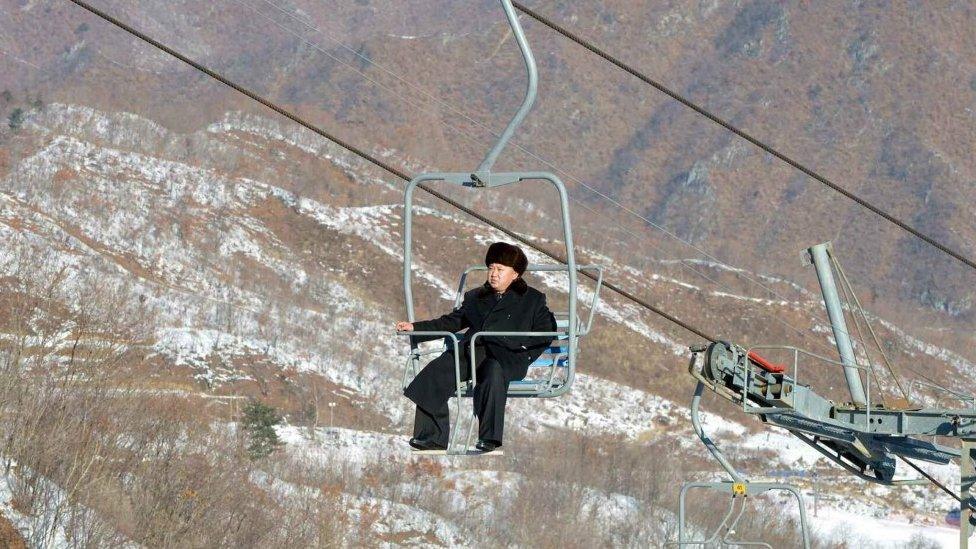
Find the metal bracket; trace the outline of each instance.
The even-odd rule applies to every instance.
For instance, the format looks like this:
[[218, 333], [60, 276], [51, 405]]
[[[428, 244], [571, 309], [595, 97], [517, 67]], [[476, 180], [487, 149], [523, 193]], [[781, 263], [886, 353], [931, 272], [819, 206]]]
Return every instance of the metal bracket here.
[[[743, 542], [730, 539], [734, 532], [735, 527], [745, 510], [745, 503], [751, 489], [756, 493], [776, 490], [788, 492], [795, 497], [799, 507], [800, 518], [804, 549], [809, 549], [810, 543], [805, 509], [800, 492], [795, 486], [776, 483], [751, 483], [734, 468], [714, 442], [705, 434], [700, 420], [699, 411], [701, 399], [706, 382], [696, 371], [697, 356], [702, 352], [693, 350], [688, 369], [698, 380], [692, 401], [690, 415], [695, 432], [709, 451], [731, 478], [732, 482], [691, 482], [683, 484], [679, 496], [679, 505], [678, 546], [695, 545], [707, 546], [717, 541], [723, 545], [753, 545], [771, 548], [768, 544], [761, 542]], [[719, 525], [707, 539], [690, 541], [685, 539], [686, 520], [685, 505], [687, 492], [694, 487], [731, 492], [732, 500], [728, 511]], [[734, 515], [737, 501], [741, 502], [738, 513]]]
[[[735, 528], [745, 511], [747, 488], [745, 483], [725, 482], [690, 482], [683, 485], [679, 494], [679, 506], [678, 541], [666, 544], [680, 547], [693, 545], [706, 547], [717, 542], [721, 545], [748, 545], [772, 548], [769, 544], [762, 542], [752, 542], [730, 539], [735, 533]], [[694, 488], [705, 489], [731, 493], [732, 497], [729, 508], [720, 523], [706, 539], [698, 540], [686, 540], [686, 505], [687, 493]], [[799, 489], [792, 485], [777, 483], [749, 483], [748, 488], [759, 494], [769, 491], [781, 491], [789, 493], [796, 499], [799, 509], [801, 532], [804, 549], [810, 549], [809, 532], [805, 508]], [[739, 506], [736, 514], [736, 502]]]

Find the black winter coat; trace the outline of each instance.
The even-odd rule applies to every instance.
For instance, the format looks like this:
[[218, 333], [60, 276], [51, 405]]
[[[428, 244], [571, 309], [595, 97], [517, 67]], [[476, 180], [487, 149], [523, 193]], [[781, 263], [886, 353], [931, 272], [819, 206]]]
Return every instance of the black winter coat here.
[[[556, 330], [556, 323], [553, 315], [547, 306], [545, 294], [529, 286], [519, 277], [499, 299], [488, 284], [465, 293], [461, 306], [453, 311], [436, 319], [414, 322], [414, 331], [446, 331], [457, 332], [468, 329], [461, 341], [462, 371], [469, 376], [465, 362], [469, 360], [469, 341], [474, 333], [485, 331], [551, 332]], [[480, 362], [484, 353], [500, 362], [505, 372], [507, 381], [521, 380], [525, 377], [529, 365], [541, 355], [554, 338], [550, 336], [485, 336], [478, 338], [476, 353]], [[447, 351], [453, 354], [453, 348], [449, 343]]]

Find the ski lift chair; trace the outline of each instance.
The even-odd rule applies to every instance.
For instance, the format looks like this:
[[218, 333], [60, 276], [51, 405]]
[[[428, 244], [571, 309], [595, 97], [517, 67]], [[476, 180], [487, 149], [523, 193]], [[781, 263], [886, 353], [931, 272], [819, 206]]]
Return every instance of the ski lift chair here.
[[[567, 261], [565, 265], [549, 264], [528, 266], [527, 272], [567, 273], [568, 281], [568, 308], [564, 311], [555, 311], [557, 330], [552, 332], [478, 332], [469, 339], [472, 380], [464, 380], [461, 375], [459, 346], [463, 335], [450, 332], [434, 331], [398, 332], [404, 336], [442, 336], [446, 345], [433, 349], [421, 350], [412, 337], [410, 351], [406, 358], [403, 386], [406, 387], [419, 370], [422, 357], [452, 349], [455, 357], [456, 388], [455, 417], [462, 418], [461, 405], [462, 399], [472, 397], [477, 381], [474, 347], [479, 339], [488, 336], [550, 336], [554, 339], [541, 356], [530, 365], [530, 372], [524, 380], [510, 382], [507, 396], [517, 398], [551, 398], [560, 396], [571, 390], [575, 377], [579, 341], [591, 330], [594, 313], [599, 304], [599, 294], [603, 278], [603, 267], [594, 265], [576, 265], [567, 195], [564, 185], [554, 174], [539, 172], [514, 172], [510, 173], [487, 174], [483, 180], [475, 174], [463, 173], [424, 174], [413, 180], [407, 185], [404, 213], [404, 288], [408, 322], [415, 322], [412, 286], [412, 228], [413, 224], [412, 195], [416, 186], [424, 182], [439, 181], [472, 188], [491, 188], [527, 180], [542, 180], [551, 183], [556, 189], [560, 197], [562, 225]], [[578, 276], [581, 271], [595, 272], [596, 284], [586, 306], [588, 310], [585, 322], [580, 317], [578, 309], [579, 297]], [[473, 413], [467, 423], [463, 445], [457, 425], [451, 432], [447, 454], [466, 454], [476, 418]], [[460, 277], [454, 305], [460, 307], [468, 277], [471, 273], [486, 271], [485, 266], [473, 266], [465, 270]]]
[[[418, 186], [438, 182], [481, 191], [527, 181], [546, 182], [555, 187], [560, 199], [561, 219], [566, 265], [536, 265], [528, 270], [562, 272], [568, 274], [568, 310], [559, 314], [555, 332], [479, 332], [468, 343], [473, 347], [479, 337], [495, 335], [551, 336], [554, 342], [534, 365], [533, 370], [542, 370], [542, 375], [510, 384], [509, 396], [525, 398], [558, 397], [571, 389], [574, 380], [579, 339], [589, 331], [593, 313], [598, 303], [599, 288], [602, 283], [602, 269], [598, 267], [583, 267], [576, 264], [566, 188], [560, 179], [552, 173], [533, 171], [492, 173], [492, 166], [530, 109], [536, 97], [538, 78], [535, 62], [511, 0], [500, 0], [513, 34], [522, 54], [527, 74], [526, 94], [522, 104], [477, 169], [473, 172], [425, 173], [411, 180], [405, 189], [403, 279], [408, 322], [415, 322], [412, 288], [412, 207], [413, 193]], [[457, 387], [456, 417], [461, 419], [460, 408], [463, 398], [472, 394], [478, 380], [461, 380], [458, 334], [447, 332], [399, 332], [403, 336], [442, 336], [454, 352]], [[596, 269], [598, 281], [590, 306], [589, 317], [584, 325], [579, 321], [577, 309], [577, 277], [582, 269]], [[411, 373], [415, 374], [421, 357], [427, 354], [440, 353], [443, 349], [420, 351], [411, 337], [411, 348], [404, 377], [405, 386]], [[466, 453], [468, 447], [460, 445], [458, 435], [460, 429], [454, 428], [447, 448], [450, 454]], [[464, 271], [456, 303], [460, 303], [466, 275], [480, 267], [475, 267]], [[472, 413], [465, 441], [469, 440], [475, 418]], [[476, 369], [473, 363], [471, 369], [474, 377]]]

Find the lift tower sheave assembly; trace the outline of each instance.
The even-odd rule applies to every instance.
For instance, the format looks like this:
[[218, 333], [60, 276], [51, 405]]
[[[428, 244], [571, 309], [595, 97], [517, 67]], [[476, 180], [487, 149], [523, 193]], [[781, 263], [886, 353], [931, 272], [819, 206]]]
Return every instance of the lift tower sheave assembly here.
[[535, 60], [517, 15], [510, 1], [502, 0], [502, 5], [506, 16], [523, 58], [527, 74], [526, 91], [525, 97], [521, 105], [500, 136], [495, 144], [489, 151], [474, 173], [476, 180], [487, 181], [491, 170], [496, 160], [528, 113], [533, 105], [537, 94], [538, 80], [538, 74]]
[[[787, 345], [764, 345], [747, 348], [725, 341], [693, 347], [689, 372], [698, 382], [692, 407], [693, 424], [697, 422], [697, 409], [702, 392], [706, 388], [764, 422], [782, 427], [854, 476], [870, 482], [888, 485], [914, 485], [928, 483], [925, 479], [896, 478], [897, 457], [916, 467], [910, 460], [944, 464], [960, 457], [961, 503], [961, 547], [968, 547], [966, 541], [976, 525], [976, 510], [970, 492], [976, 493], [976, 399], [938, 386], [931, 387], [973, 402], [973, 407], [961, 409], [896, 406], [873, 402], [871, 378], [865, 374], [869, 366], [857, 362], [833, 271], [836, 265], [846, 292], [853, 297], [853, 290], [833, 252], [829, 242], [810, 247], [806, 251], [815, 268], [840, 359], [836, 360]], [[801, 358], [827, 365], [832, 371], [843, 372], [851, 397], [851, 402], [837, 403], [819, 394], [808, 383], [800, 383], [798, 378], [810, 379], [800, 371]], [[696, 433], [721, 466], [729, 473], [730, 482], [741, 482], [742, 475], [734, 470], [711, 439], [696, 424]], [[779, 365], [762, 357], [759, 352], [779, 352], [792, 357], [792, 364]], [[963, 443], [963, 451], [929, 441], [936, 436], [959, 438]], [[847, 306], [853, 311], [860, 308], [855, 296]], [[881, 388], [875, 387], [875, 398]]]

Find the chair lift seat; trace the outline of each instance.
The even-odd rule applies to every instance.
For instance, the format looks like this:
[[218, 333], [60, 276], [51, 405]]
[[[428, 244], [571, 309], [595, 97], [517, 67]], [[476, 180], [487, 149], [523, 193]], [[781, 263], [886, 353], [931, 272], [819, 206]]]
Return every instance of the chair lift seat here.
[[[525, 379], [509, 382], [508, 397], [533, 397], [545, 390], [553, 387], [557, 387], [562, 383], [562, 379], [556, 379], [555, 375], [558, 369], [565, 369], [568, 365], [568, 358], [567, 354], [568, 336], [563, 334], [551, 343], [539, 357], [529, 365], [529, 372]], [[568, 320], [559, 318], [556, 322], [558, 329], [562, 330], [568, 328]], [[470, 380], [464, 388], [464, 396], [469, 397], [474, 396]], [[545, 374], [544, 378], [538, 377]]]
[[[554, 311], [556, 329], [552, 331], [543, 331], [541, 337], [551, 338], [549, 343], [535, 360], [528, 366], [526, 378], [510, 382], [506, 393], [508, 397], [525, 398], [553, 398], [565, 394], [572, 386], [577, 363], [575, 359], [579, 342], [591, 329], [594, 313], [598, 306], [599, 292], [603, 278], [603, 267], [590, 265], [576, 266], [529, 265], [527, 271], [567, 272], [572, 273], [585, 270], [596, 271], [596, 284], [587, 307], [590, 312], [585, 320], [570, 312]], [[451, 431], [451, 437], [446, 454], [459, 455], [467, 453], [471, 435], [477, 420], [476, 416], [464, 414], [461, 408], [461, 399], [473, 397], [472, 381], [458, 381], [455, 395], [461, 398], [456, 400], [454, 414], [459, 420]], [[464, 333], [434, 332], [401, 332], [406, 336], [414, 335], [443, 337], [444, 346], [439, 349], [432, 348], [421, 350], [413, 343], [405, 365], [403, 387], [408, 386], [411, 375], [416, 376], [423, 357], [442, 352], [452, 348], [459, 350], [460, 345], [471, 345], [471, 340]], [[466, 278], [470, 272], [487, 270], [484, 266], [470, 267], [462, 274], [455, 300], [455, 307], [460, 307], [464, 295]], [[527, 334], [531, 332], [503, 332], [495, 334], [488, 330], [483, 336], [500, 335], [509, 336]], [[570, 311], [574, 311], [575, 291], [570, 291]], [[407, 290], [407, 302], [410, 303], [410, 294]], [[460, 352], [456, 352], [455, 361], [459, 358]], [[571, 338], [570, 331], [575, 332], [575, 337]], [[409, 283], [405, 281], [405, 288], [409, 288]], [[573, 322], [575, 330], [569, 330]], [[573, 281], [569, 288], [576, 287]], [[455, 369], [461, 365], [456, 361]], [[482, 337], [476, 334], [472, 338]]]

